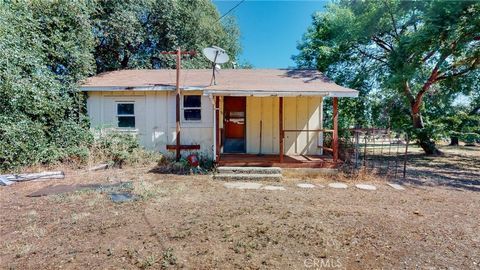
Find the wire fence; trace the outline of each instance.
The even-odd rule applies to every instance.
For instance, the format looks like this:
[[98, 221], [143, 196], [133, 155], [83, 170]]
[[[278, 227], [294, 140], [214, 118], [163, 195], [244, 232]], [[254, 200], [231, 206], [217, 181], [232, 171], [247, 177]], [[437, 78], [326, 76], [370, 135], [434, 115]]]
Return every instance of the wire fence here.
[[340, 141], [340, 157], [344, 162], [344, 170], [355, 173], [362, 169], [369, 170], [391, 179], [405, 179], [408, 162], [409, 141], [408, 134], [404, 133], [393, 132], [389, 129], [373, 128], [356, 128], [352, 129], [344, 130], [343, 135]]

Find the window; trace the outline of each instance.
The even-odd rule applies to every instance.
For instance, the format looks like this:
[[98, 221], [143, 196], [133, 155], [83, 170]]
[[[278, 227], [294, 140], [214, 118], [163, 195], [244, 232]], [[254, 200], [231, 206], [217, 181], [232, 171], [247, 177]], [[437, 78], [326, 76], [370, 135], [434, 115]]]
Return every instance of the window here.
[[183, 97], [183, 110], [184, 120], [189, 121], [200, 121], [201, 119], [201, 96], [199, 95], [188, 95]]
[[118, 127], [121, 128], [135, 128], [135, 120], [134, 107], [134, 103], [117, 103], [117, 109]]

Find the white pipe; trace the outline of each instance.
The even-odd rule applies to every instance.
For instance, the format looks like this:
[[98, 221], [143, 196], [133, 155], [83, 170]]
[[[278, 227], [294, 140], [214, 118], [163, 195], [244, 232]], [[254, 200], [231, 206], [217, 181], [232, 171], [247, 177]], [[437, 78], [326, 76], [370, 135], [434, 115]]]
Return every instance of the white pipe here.
[[214, 110], [213, 111], [213, 160], [216, 161], [216, 147], [217, 147], [216, 143], [217, 139], [216, 136], [217, 136], [216, 132], [217, 124], [219, 123], [216, 123], [216, 113], [218, 109], [216, 106], [215, 97], [211, 95], [209, 96], [212, 102]]

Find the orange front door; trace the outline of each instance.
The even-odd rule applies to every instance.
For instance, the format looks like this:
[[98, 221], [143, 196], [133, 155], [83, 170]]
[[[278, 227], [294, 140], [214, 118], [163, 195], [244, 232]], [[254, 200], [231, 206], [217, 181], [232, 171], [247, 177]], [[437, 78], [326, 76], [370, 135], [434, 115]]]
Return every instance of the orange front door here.
[[246, 97], [224, 97], [224, 128], [225, 132], [224, 151], [226, 153], [244, 153], [246, 148], [245, 145], [245, 136], [246, 130], [245, 126], [246, 120]]

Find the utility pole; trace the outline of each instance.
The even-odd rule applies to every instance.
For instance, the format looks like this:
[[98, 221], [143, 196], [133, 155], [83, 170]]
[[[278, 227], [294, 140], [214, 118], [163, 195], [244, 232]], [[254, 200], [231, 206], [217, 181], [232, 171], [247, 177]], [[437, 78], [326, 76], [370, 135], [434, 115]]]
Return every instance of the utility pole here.
[[180, 47], [178, 47], [176, 51], [172, 51], [160, 52], [163, 54], [175, 54], [176, 56], [176, 147], [175, 145], [176, 151], [176, 161], [179, 161], [181, 157], [181, 144], [180, 133], [181, 129], [180, 124], [180, 116], [181, 118], [180, 109], [180, 101], [181, 97], [180, 82], [181, 59], [181, 55], [184, 54], [194, 55], [197, 53], [194, 51], [181, 51]]

